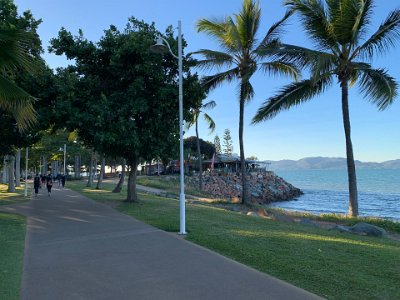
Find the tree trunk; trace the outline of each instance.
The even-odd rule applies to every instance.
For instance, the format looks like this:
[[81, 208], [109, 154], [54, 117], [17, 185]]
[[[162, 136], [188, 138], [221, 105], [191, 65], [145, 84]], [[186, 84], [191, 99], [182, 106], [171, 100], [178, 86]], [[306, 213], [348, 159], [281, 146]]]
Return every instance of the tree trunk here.
[[89, 187], [91, 187], [93, 183], [93, 176], [94, 178], [93, 174], [94, 160], [94, 154], [92, 153], [90, 162], [89, 171], [89, 176], [88, 181], [86, 186]]
[[20, 187], [21, 186], [20, 182], [21, 174], [21, 150], [22, 149], [18, 148], [16, 156], [16, 170], [15, 179], [16, 177], [15, 185], [16, 187]]
[[119, 193], [121, 192], [124, 181], [125, 175], [125, 169], [126, 161], [124, 158], [122, 161], [122, 167], [121, 178], [120, 178], [118, 183], [117, 185], [112, 192], [115, 193]]
[[48, 171], [48, 167], [47, 163], [48, 165], [47, 159], [44, 155], [43, 158], [43, 173], [41, 174], [46, 175], [47, 175]]
[[199, 172], [199, 189], [201, 190], [203, 189], [202, 172], [202, 161], [201, 154], [199, 137], [198, 130], [198, 119], [196, 118], [195, 126], [197, 145], [198, 164]]
[[243, 127], [244, 119], [244, 106], [245, 102], [244, 95], [244, 84], [242, 81], [241, 85], [240, 96], [240, 112], [239, 129], [239, 133], [240, 155], [241, 166], [242, 186], [242, 196], [241, 203], [244, 204], [248, 204], [250, 199], [249, 199], [247, 182], [246, 177], [246, 172], [245, 157], [243, 141], [243, 131], [244, 125]]
[[101, 189], [103, 181], [103, 180], [105, 173], [105, 155], [103, 154], [101, 165], [100, 175], [99, 176], [97, 184], [96, 189]]
[[346, 80], [342, 80], [341, 84], [342, 92], [342, 106], [343, 120], [345, 135], [346, 143], [347, 165], [348, 176], [349, 192], [349, 208], [348, 212], [349, 216], [358, 216], [358, 196], [357, 187], [356, 172], [354, 160], [353, 150], [351, 138], [351, 131], [349, 111], [348, 98], [348, 83]]
[[130, 168], [129, 175], [128, 183], [127, 198], [127, 202], [138, 202], [138, 200], [136, 188], [136, 174], [137, 170], [138, 160], [137, 158], [132, 159], [134, 160], [129, 161]]
[[80, 157], [79, 155], [75, 155], [74, 164], [74, 177], [75, 179], [79, 179], [80, 177], [80, 172], [81, 166], [80, 161]]
[[8, 182], [8, 161], [7, 163], [8, 156], [4, 156], [3, 163], [3, 171], [2, 182], [3, 184], [7, 184]]
[[10, 160], [9, 169], [9, 175], [8, 192], [15, 192], [15, 183], [14, 178], [15, 172], [14, 174], [15, 164], [15, 157], [13, 156], [9, 156]]

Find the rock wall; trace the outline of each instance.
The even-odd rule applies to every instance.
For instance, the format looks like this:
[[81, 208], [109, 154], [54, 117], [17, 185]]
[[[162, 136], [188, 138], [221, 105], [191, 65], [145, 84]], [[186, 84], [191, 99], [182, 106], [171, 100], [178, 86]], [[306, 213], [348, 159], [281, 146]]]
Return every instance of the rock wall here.
[[[247, 176], [252, 202], [262, 204], [279, 201], [291, 200], [303, 194], [301, 190], [295, 187], [280, 177], [276, 176], [273, 172], [268, 171], [266, 172], [249, 173]], [[236, 201], [240, 200], [242, 188], [241, 181], [241, 175], [236, 173], [208, 173], [203, 176], [203, 190], [218, 198], [227, 198]], [[187, 178], [186, 183], [191, 186], [198, 188], [199, 181], [198, 176], [192, 176]]]

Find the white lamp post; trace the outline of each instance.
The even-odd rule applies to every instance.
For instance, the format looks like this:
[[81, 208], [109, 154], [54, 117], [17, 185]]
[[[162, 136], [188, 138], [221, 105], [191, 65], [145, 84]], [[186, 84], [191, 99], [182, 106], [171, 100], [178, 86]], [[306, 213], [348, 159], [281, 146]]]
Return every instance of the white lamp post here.
[[183, 235], [186, 234], [185, 225], [185, 205], [184, 182], [184, 162], [183, 139], [183, 100], [182, 63], [182, 41], [181, 22], [179, 19], [178, 24], [178, 57], [173, 53], [169, 44], [167, 40], [160, 36], [158, 37], [155, 45], [151, 46], [150, 51], [157, 53], [162, 53], [169, 52], [174, 57], [178, 59], [179, 85], [179, 108], [180, 142], [180, 230], [179, 234]]

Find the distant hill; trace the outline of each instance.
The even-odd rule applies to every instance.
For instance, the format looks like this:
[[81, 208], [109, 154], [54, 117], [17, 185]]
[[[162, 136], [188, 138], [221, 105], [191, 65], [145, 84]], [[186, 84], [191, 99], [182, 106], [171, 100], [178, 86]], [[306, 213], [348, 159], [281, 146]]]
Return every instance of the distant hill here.
[[[276, 170], [297, 170], [320, 169], [347, 169], [346, 159], [344, 158], [315, 157], [310, 157], [297, 160], [291, 160], [269, 161], [265, 161], [271, 163], [268, 169], [275, 171]], [[363, 162], [356, 160], [355, 163], [357, 169], [400, 169], [400, 159], [387, 161], [381, 163], [371, 162]]]

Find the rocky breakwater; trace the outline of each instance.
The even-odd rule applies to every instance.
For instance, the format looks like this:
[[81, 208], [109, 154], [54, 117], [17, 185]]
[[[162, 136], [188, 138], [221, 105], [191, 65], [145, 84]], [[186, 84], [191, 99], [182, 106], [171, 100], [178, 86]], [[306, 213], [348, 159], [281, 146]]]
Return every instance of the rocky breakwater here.
[[[265, 204], [271, 202], [291, 200], [303, 194], [303, 192], [286, 181], [282, 178], [277, 176], [271, 170], [266, 172], [256, 172], [250, 173], [246, 176], [248, 181], [250, 195], [253, 203]], [[203, 190], [217, 198], [221, 198], [230, 199], [234, 201], [240, 201], [242, 189], [241, 180], [241, 175], [236, 173], [208, 173], [203, 176]], [[187, 184], [197, 188], [199, 183], [198, 176], [192, 176], [187, 179]]]

